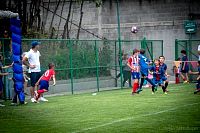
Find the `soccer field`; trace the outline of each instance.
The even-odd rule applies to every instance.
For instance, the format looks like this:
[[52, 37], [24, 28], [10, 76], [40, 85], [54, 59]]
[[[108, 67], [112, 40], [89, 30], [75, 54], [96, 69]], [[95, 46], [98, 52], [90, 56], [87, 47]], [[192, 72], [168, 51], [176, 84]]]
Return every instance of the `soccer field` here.
[[181, 84], [179, 85], [170, 85], [168, 95], [164, 95], [159, 87], [156, 94], [152, 95], [150, 89], [145, 89], [140, 95], [131, 96], [131, 90], [127, 89], [108, 91], [100, 92], [96, 95], [88, 94], [73, 95], [49, 97], [49, 102], [41, 103], [28, 103], [27, 105], [19, 106], [7, 106], [3, 108], [0, 108], [0, 133], [68, 133], [87, 132], [92, 133], [97, 132], [112, 133], [121, 132], [140, 133], [185, 132], [193, 133], [194, 132], [200, 132], [200, 94], [194, 95], [193, 93], [195, 86], [194, 84], [187, 84], [185, 85]]

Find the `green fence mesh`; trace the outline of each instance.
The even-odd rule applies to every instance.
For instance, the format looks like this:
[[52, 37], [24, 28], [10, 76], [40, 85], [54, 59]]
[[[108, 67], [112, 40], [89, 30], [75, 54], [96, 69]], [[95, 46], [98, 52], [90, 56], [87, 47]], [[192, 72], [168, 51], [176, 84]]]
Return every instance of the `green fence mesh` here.
[[[104, 90], [117, 89], [121, 88], [121, 82], [120, 78], [116, 78], [120, 71], [120, 60], [119, 42], [116, 40], [79, 40], [45, 39], [22, 39], [22, 48], [23, 52], [28, 52], [31, 48], [31, 41], [36, 40], [41, 42], [40, 49], [41, 56], [40, 58], [42, 73], [48, 68], [48, 63], [53, 62], [56, 66], [56, 72], [57, 86], [49, 88], [52, 93], [65, 92], [75, 94], [83, 92], [94, 92]], [[151, 59], [157, 58], [158, 56], [163, 55], [163, 40], [121, 40], [121, 53], [126, 53], [129, 57], [132, 53], [132, 50], [135, 48], [139, 49], [144, 48], [146, 51], [146, 55]], [[124, 86], [128, 87], [128, 83]]]
[[[198, 45], [200, 44], [200, 40], [180, 40], [176, 39], [175, 42], [175, 61], [176, 59], [181, 57], [181, 50], [186, 50], [189, 62], [190, 61], [198, 61]], [[190, 66], [190, 70], [195, 71], [197, 71], [197, 67], [195, 68], [190, 64], [192, 63], [189, 63]], [[195, 79], [193, 80], [197, 79], [195, 77], [197, 76], [191, 75], [190, 74], [190, 79]]]

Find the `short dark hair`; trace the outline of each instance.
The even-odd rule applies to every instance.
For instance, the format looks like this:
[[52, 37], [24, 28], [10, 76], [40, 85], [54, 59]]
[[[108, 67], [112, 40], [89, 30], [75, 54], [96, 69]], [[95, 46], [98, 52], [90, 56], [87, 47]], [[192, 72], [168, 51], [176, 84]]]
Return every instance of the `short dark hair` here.
[[165, 58], [162, 54], [160, 57], [159, 55], [159, 59], [162, 58], [166, 59]]
[[176, 61], [180, 61], [182, 59], [180, 57], [176, 59]]
[[134, 55], [136, 53], [140, 51], [138, 49], [134, 49], [133, 52]]
[[200, 65], [200, 61], [198, 61], [199, 66]]
[[183, 54], [186, 54], [186, 50], [181, 50], [182, 55]]
[[145, 50], [144, 49], [140, 49], [140, 53], [143, 54], [145, 54]]
[[51, 69], [55, 66], [54, 63], [49, 63], [48, 65], [49, 69]]

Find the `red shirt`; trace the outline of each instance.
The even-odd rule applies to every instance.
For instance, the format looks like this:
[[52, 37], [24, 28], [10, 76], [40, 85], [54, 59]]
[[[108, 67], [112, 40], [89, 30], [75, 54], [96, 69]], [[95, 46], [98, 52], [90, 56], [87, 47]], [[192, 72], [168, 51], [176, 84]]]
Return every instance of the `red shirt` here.
[[55, 75], [55, 71], [52, 69], [50, 69], [46, 71], [43, 75], [41, 79], [41, 80], [45, 80], [48, 81], [53, 77], [51, 76]]

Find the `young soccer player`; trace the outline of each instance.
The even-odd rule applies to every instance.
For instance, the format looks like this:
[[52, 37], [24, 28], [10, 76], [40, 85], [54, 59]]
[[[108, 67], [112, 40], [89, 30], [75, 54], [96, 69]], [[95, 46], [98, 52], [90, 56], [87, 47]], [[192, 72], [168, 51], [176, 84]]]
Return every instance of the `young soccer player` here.
[[128, 60], [128, 61], [127, 65], [131, 68], [131, 72], [133, 81], [132, 91], [132, 95], [134, 95], [135, 92], [136, 94], [138, 87], [139, 89], [139, 81], [140, 77], [139, 68], [139, 60], [138, 53], [139, 55], [139, 50], [135, 49], [133, 50], [133, 54]]
[[180, 71], [181, 59], [179, 58], [174, 62], [175, 64], [175, 65], [173, 69], [174, 69], [175, 79], [175, 84], [179, 84], [180, 83], [179, 74], [180, 76]]
[[152, 80], [148, 78], [149, 68], [149, 64], [150, 62], [148, 58], [146, 57], [145, 57], [144, 53], [145, 55], [145, 50], [141, 49], [140, 52], [139, 56], [138, 54], [139, 60], [140, 72], [142, 77], [141, 78], [140, 86], [138, 90], [137, 89], [137, 93], [141, 92], [142, 91], [142, 87], [145, 79], [152, 85], [152, 89], [155, 89], [156, 85], [152, 82]]
[[184, 82], [185, 83], [189, 83], [188, 73], [189, 71], [189, 66], [187, 60], [188, 62], [187, 54], [186, 56], [186, 51], [184, 50], [181, 51], [182, 57], [182, 63], [181, 70], [181, 74], [180, 74]]
[[162, 86], [162, 89], [166, 91], [167, 92], [169, 91], [167, 89], [169, 82], [167, 79], [168, 76], [167, 71], [167, 65], [163, 62], [165, 62], [165, 57], [164, 56], [160, 56], [159, 59], [160, 63], [160, 67], [164, 70], [164, 74], [162, 78], [162, 79], [164, 82], [164, 86]]
[[197, 78], [196, 91], [193, 93], [196, 94], [199, 92], [200, 92], [200, 61], [198, 61], [198, 72], [195, 72], [189, 71], [189, 74], [197, 74], [198, 76]]
[[[154, 65], [150, 68], [151, 73], [152, 71], [153, 76], [153, 80], [154, 84], [161, 86], [162, 86], [163, 93], [166, 94], [167, 94], [165, 86], [163, 80], [163, 78], [165, 74], [165, 70], [164, 69], [160, 64], [160, 60], [159, 59], [155, 59], [154, 61]], [[156, 90], [157, 89], [152, 88], [152, 94], [154, 94]]]
[[42, 75], [38, 81], [37, 80], [36, 86], [40, 85], [40, 87], [38, 91], [35, 91], [35, 92], [34, 96], [36, 101], [38, 101], [39, 97], [40, 99], [41, 94], [45, 93], [43, 92], [48, 92], [49, 84], [50, 79], [53, 78], [53, 85], [56, 85], [55, 73], [54, 68], [55, 70], [55, 67], [53, 63], [51, 63], [48, 65], [49, 69], [50, 70], [48, 70]]

